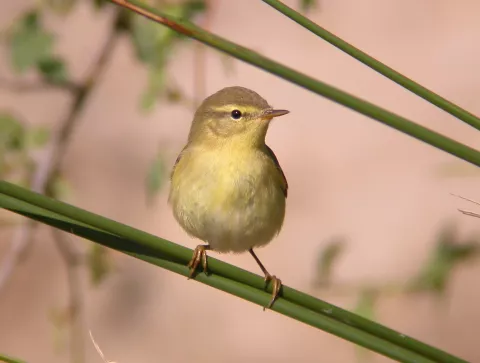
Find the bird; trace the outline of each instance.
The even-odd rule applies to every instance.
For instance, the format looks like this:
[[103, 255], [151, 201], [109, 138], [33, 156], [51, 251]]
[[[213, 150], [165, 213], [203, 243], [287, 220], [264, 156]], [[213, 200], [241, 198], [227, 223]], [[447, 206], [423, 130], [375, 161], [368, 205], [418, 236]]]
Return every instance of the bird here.
[[268, 244], [279, 234], [284, 223], [288, 190], [288, 182], [276, 156], [272, 150], [265, 142], [266, 135], [272, 119], [290, 113], [286, 110], [272, 108], [264, 98], [254, 91], [240, 86], [225, 87], [209, 96], [202, 102], [196, 111], [191, 124], [187, 142], [177, 158], [170, 174], [170, 186], [168, 202], [172, 209], [174, 217], [187, 234], [204, 242], [195, 248], [192, 258], [188, 264], [190, 279], [201, 262], [204, 273], [207, 273], [207, 250], [222, 253], [250, 253], [264, 274], [266, 287], [272, 282], [272, 296], [270, 302], [264, 308], [271, 308], [279, 294], [282, 284], [280, 279], [269, 273], [253, 250]]

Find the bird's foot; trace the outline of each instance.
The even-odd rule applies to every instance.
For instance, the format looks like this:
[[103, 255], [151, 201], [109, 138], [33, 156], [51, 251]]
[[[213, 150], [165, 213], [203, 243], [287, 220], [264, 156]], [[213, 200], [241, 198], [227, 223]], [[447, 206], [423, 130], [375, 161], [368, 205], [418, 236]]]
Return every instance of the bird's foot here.
[[272, 289], [273, 287], [272, 294], [272, 298], [267, 306], [264, 307], [263, 310], [268, 309], [266, 308], [270, 309], [277, 298], [279, 294], [282, 284], [281, 280], [275, 276], [274, 275], [266, 274], [265, 277], [265, 282], [267, 287], [269, 281], [273, 282], [272, 283]]
[[206, 275], [207, 271], [207, 256], [206, 251], [210, 249], [210, 245], [198, 245], [195, 249], [192, 258], [188, 264], [190, 271], [189, 275], [189, 279], [192, 278], [194, 273], [198, 266], [201, 261], [202, 263], [203, 270]]

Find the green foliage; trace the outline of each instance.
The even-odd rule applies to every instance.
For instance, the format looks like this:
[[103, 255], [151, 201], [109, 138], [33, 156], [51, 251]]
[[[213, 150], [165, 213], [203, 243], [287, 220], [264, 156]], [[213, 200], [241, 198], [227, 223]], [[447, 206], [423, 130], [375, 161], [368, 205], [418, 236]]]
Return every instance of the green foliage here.
[[43, 126], [33, 126], [26, 130], [25, 137], [25, 147], [31, 149], [40, 148], [46, 145], [50, 138], [50, 130]]
[[[373, 321], [376, 320], [375, 307], [377, 301], [379, 296], [379, 292], [373, 289], [367, 289], [369, 288], [361, 290], [358, 298], [356, 307], [354, 308], [353, 312], [365, 318]], [[356, 351], [358, 361], [365, 362], [370, 358], [371, 352], [361, 347], [357, 346]]]
[[42, 147], [49, 141], [49, 130], [42, 126], [37, 126], [25, 127], [19, 119], [10, 113], [2, 112], [4, 113], [0, 113], [0, 150], [3, 150], [4, 152], [26, 150]]
[[18, 150], [23, 147], [23, 143], [25, 132], [25, 130], [22, 124], [15, 116], [10, 113], [5, 113], [0, 113], [0, 150], [4, 152], [8, 150]]
[[19, 73], [23, 73], [33, 68], [37, 70], [45, 80], [57, 83], [66, 81], [68, 77], [66, 66], [61, 58], [53, 54], [53, 48], [54, 38], [53, 34], [44, 28], [41, 21], [39, 10], [31, 10], [21, 17], [14, 27], [9, 37], [10, 55], [10, 60], [14, 70]]
[[300, 0], [300, 7], [303, 12], [308, 12], [318, 6], [318, 0]]
[[17, 182], [23, 185], [27, 183], [31, 172], [34, 167], [34, 162], [30, 154], [30, 152], [45, 145], [49, 137], [49, 130], [43, 127], [35, 126], [26, 127], [21, 120], [12, 113], [0, 111], [0, 177]]
[[108, 2], [107, 0], [93, 0], [93, 2], [96, 8], [99, 9], [103, 8]]
[[375, 320], [375, 305], [377, 301], [378, 295], [378, 290], [366, 288], [361, 291], [358, 299], [356, 307], [354, 308], [354, 312], [361, 316], [362, 316], [370, 320]]
[[316, 285], [324, 285], [329, 283], [330, 281], [334, 265], [338, 260], [344, 250], [345, 245], [345, 241], [341, 238], [335, 238], [322, 248], [318, 256], [317, 263]]
[[431, 292], [441, 294], [445, 292], [451, 277], [453, 271], [459, 264], [477, 256], [480, 250], [480, 244], [475, 240], [460, 241], [456, 235], [455, 231], [451, 226], [443, 230], [439, 236], [437, 244], [425, 266], [415, 278], [410, 283], [408, 288], [412, 291], [416, 291]]
[[108, 250], [104, 246], [95, 243], [91, 243], [89, 247], [88, 254], [88, 266], [90, 274], [90, 278], [93, 285], [99, 285], [104, 279], [107, 275], [110, 270], [111, 270], [109, 260]]
[[151, 164], [148, 172], [146, 180], [146, 184], [147, 202], [150, 202], [154, 197], [160, 190], [164, 183], [166, 179], [166, 167], [164, 158], [161, 153], [157, 153], [156, 157]]
[[[164, 96], [167, 85], [166, 69], [167, 63], [173, 53], [175, 46], [183, 37], [176, 32], [152, 22], [145, 18], [132, 13], [130, 26], [132, 41], [139, 59], [149, 67], [149, 77], [147, 87], [141, 98], [141, 108], [146, 111], [152, 110], [160, 96]], [[199, 13], [205, 10], [205, 1], [191, 0], [186, 1], [174, 4], [169, 4], [162, 6], [162, 10], [174, 17], [189, 20]]]
[[60, 15], [65, 15], [67, 14], [73, 9], [77, 2], [77, 0], [43, 0], [43, 4], [49, 9]]
[[57, 173], [50, 182], [46, 190], [46, 194], [56, 199], [61, 200], [67, 200], [70, 195], [72, 195], [71, 185], [67, 179], [60, 173]]
[[68, 74], [65, 63], [58, 57], [52, 56], [47, 58], [40, 60], [37, 65], [39, 71], [46, 80], [53, 83], [62, 83], [68, 81]]
[[21, 18], [16, 25], [10, 37], [11, 62], [15, 70], [21, 73], [37, 65], [42, 60], [48, 57], [51, 53], [53, 45], [53, 35], [49, 32], [45, 31], [41, 25], [38, 11], [30, 11]]
[[4, 355], [0, 353], [0, 362], [11, 363], [27, 363], [24, 361], [19, 359]]

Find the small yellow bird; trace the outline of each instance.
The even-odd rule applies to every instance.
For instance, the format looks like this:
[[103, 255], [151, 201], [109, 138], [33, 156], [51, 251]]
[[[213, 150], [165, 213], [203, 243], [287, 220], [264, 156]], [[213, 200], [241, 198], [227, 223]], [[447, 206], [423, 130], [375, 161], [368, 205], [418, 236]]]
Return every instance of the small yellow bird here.
[[264, 142], [271, 119], [286, 114], [290, 111], [274, 109], [256, 92], [242, 87], [227, 87], [206, 98], [195, 113], [186, 145], [178, 157], [171, 173], [171, 183], [169, 199], [176, 220], [189, 235], [204, 241], [208, 245], [198, 245], [191, 260], [188, 265], [191, 277], [201, 261], [205, 272], [207, 271], [207, 250], [238, 253], [249, 251], [264, 273], [266, 283], [271, 281], [273, 285], [272, 299], [266, 307], [270, 308], [278, 295], [282, 281], [269, 273], [254, 253], [253, 248], [266, 245], [279, 233], [284, 220], [288, 185], [286, 178], [273, 151]]

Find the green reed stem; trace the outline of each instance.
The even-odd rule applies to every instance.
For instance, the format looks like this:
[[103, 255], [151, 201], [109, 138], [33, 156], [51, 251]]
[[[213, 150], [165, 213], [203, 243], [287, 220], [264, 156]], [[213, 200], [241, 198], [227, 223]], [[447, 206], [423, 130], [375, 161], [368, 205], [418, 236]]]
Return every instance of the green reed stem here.
[[1, 354], [0, 355], [0, 362], [11, 363], [26, 363], [25, 361], [15, 358], [11, 357]]
[[480, 131], [480, 118], [419, 84], [403, 75], [350, 44], [323, 28], [288, 6], [277, 0], [261, 0], [297, 23], [349, 55], [373, 69], [381, 74], [443, 110], [470, 125]]
[[[105, 245], [131, 254], [186, 276], [188, 272], [186, 265], [192, 256], [193, 250], [106, 218], [33, 192], [5, 181], [0, 181], [0, 207], [7, 209]], [[326, 331], [401, 362], [418, 362], [467, 363], [462, 360], [369, 320], [284, 285], [280, 297], [273, 306], [273, 310]], [[199, 273], [195, 279], [260, 305], [266, 305], [270, 298], [271, 287], [265, 292], [263, 278], [259, 276], [213, 258], [209, 256], [209, 277]]]
[[112, 2], [136, 12], [141, 15], [168, 27], [186, 36], [197, 40], [205, 44], [262, 69], [327, 98], [372, 118], [424, 142], [476, 165], [480, 167], [480, 152], [456, 141], [384, 109], [292, 69], [248, 49], [204, 30], [190, 22], [178, 19], [161, 11], [147, 5], [140, 1], [132, 0], [127, 2], [122, 0], [109, 0]]

